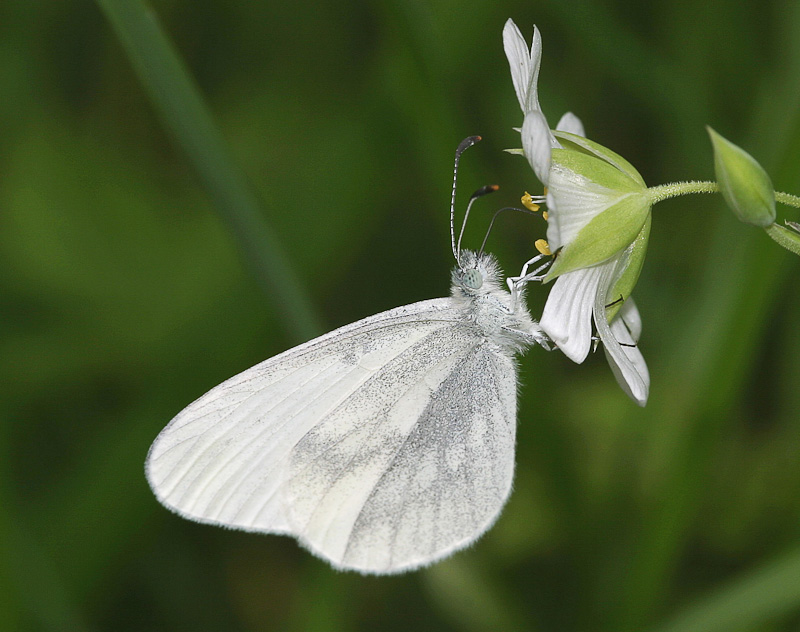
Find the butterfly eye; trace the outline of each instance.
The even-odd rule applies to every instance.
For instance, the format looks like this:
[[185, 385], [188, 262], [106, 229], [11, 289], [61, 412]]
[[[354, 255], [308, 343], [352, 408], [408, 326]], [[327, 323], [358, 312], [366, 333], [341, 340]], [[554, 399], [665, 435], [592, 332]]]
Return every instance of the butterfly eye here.
[[464, 285], [468, 288], [475, 290], [479, 289], [483, 283], [483, 278], [481, 273], [476, 269], [470, 269], [463, 272], [462, 279]]

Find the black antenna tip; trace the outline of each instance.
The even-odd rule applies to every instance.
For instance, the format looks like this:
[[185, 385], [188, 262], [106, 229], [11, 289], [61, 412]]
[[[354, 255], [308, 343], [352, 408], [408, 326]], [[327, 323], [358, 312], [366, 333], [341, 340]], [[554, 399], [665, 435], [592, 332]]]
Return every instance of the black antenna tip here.
[[483, 139], [477, 135], [468, 137], [461, 141], [456, 151], [456, 156], [459, 157], [465, 150]]
[[470, 199], [475, 199], [489, 194], [495, 192], [499, 189], [499, 185], [494, 184], [492, 185], [487, 185], [480, 188], [475, 191], [472, 195]]

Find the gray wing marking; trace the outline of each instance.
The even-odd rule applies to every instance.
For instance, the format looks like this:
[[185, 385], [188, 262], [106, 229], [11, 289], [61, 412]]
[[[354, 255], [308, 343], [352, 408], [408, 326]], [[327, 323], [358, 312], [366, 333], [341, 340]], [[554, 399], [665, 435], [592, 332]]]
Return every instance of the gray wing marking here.
[[[442, 341], [442, 330], [418, 343], [410, 353], [432, 360], [374, 416], [361, 419], [357, 428], [346, 427], [333, 415], [305, 436], [293, 453], [286, 495], [293, 527], [310, 548], [344, 567], [375, 573], [397, 572], [429, 563], [473, 542], [494, 522], [510, 492], [513, 474], [516, 415], [516, 368], [512, 358], [483, 341], [471, 331], [456, 327], [446, 333], [453, 339]], [[363, 386], [359, 394], [372, 398]], [[397, 379], [388, 371], [386, 379]]]

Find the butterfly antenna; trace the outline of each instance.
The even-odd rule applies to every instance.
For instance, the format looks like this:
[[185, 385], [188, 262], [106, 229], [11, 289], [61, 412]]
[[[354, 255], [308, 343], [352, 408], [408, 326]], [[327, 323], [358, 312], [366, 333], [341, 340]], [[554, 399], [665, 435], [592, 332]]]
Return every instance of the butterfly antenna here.
[[458, 169], [461, 156], [465, 150], [483, 139], [479, 136], [471, 136], [464, 139], [458, 146], [455, 155], [452, 192], [451, 196], [450, 215], [450, 221], [451, 243], [454, 257], [460, 266], [458, 250], [456, 246], [456, 242], [454, 228], [454, 215]]
[[495, 212], [491, 220], [488, 228], [480, 248], [478, 255], [479, 257], [482, 255], [490, 233], [493, 227], [495, 221], [500, 214], [505, 211], [515, 211], [524, 213], [529, 214], [534, 214], [531, 210], [514, 207], [504, 207]]
[[[470, 198], [465, 213], [456, 248], [460, 254], [461, 248], [461, 243], [467, 220], [472, 206], [478, 198], [496, 191], [499, 189], [499, 185], [486, 185], [475, 191]], [[456, 260], [460, 262], [458, 256]]]

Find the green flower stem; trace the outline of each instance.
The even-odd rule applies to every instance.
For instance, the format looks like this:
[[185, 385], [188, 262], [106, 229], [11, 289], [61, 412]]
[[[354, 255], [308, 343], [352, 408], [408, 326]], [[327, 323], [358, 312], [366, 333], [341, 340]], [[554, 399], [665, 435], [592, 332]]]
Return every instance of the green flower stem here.
[[717, 193], [721, 190], [716, 182], [708, 181], [690, 181], [688, 182], [679, 182], [656, 186], [648, 189], [653, 204], [660, 202], [664, 200], [680, 196], [697, 193]]
[[776, 192], [775, 197], [776, 201], [783, 204], [797, 208], [800, 208], [800, 196], [797, 196], [790, 194], [782, 192]]
[[288, 331], [297, 339], [307, 339], [319, 333], [321, 327], [311, 302], [270, 225], [266, 222], [261, 204], [249, 181], [236, 164], [197, 87], [152, 10], [141, 0], [95, 0], [109, 20], [160, 117], [177, 144], [185, 153], [214, 202], [216, 208], [235, 236], [245, 259], [263, 289], [271, 299]]
[[[671, 183], [647, 188], [653, 204], [675, 197], [692, 194], [699, 194], [716, 193], [720, 192], [718, 184], [712, 181], [689, 181], [683, 182]], [[775, 192], [775, 200], [783, 204], [797, 208], [800, 208], [800, 196], [798, 196], [783, 192]]]

